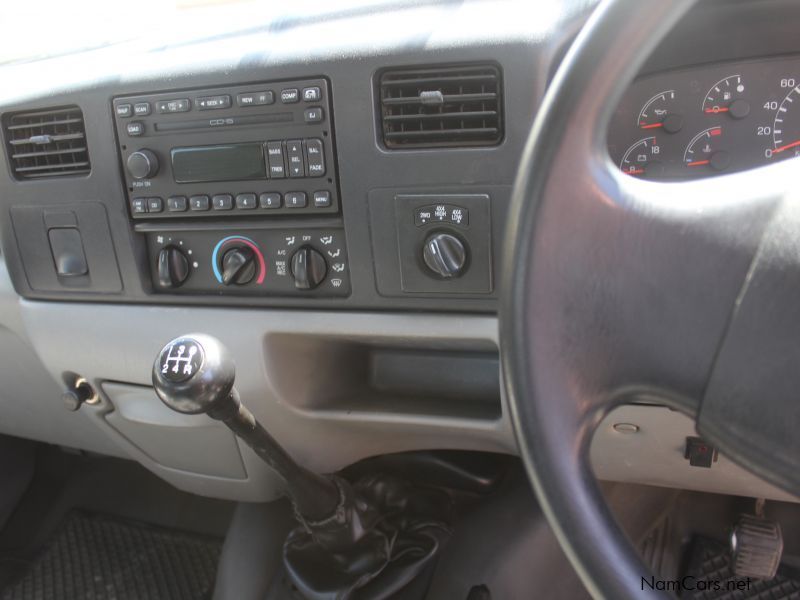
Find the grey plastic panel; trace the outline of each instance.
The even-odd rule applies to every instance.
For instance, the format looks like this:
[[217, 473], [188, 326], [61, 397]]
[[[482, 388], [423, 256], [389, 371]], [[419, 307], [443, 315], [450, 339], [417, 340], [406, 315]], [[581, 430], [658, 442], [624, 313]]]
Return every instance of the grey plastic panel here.
[[152, 388], [112, 383], [103, 383], [102, 388], [115, 410], [107, 414], [106, 422], [121, 435], [155, 462], [165, 467], [203, 475], [244, 480], [246, 476], [235, 437], [222, 423], [205, 416], [188, 416], [171, 410], [158, 399]]
[[[599, 478], [612, 481], [631, 482], [693, 490], [756, 497], [795, 502], [800, 500], [767, 483], [733, 463], [721, 455], [710, 469], [690, 466], [684, 455], [686, 437], [697, 436], [693, 420], [683, 414], [661, 406], [630, 405], [620, 407], [610, 413], [597, 429], [592, 445], [591, 456], [595, 472]], [[640, 428], [634, 433], [622, 433], [615, 430], [613, 425], [620, 423], [632, 424]]]

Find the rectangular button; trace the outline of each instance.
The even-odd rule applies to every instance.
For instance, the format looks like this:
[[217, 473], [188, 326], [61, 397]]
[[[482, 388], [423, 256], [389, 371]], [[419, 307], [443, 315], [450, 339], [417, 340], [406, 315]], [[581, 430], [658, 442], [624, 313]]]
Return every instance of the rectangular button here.
[[150, 114], [150, 104], [147, 102], [142, 102], [134, 104], [133, 109], [135, 115], [140, 116], [145, 116]]
[[299, 101], [299, 93], [298, 89], [294, 88], [288, 89], [283, 89], [280, 94], [281, 102], [285, 104], [288, 103], [295, 103]]
[[204, 211], [209, 210], [210, 204], [210, 199], [208, 195], [194, 195], [189, 198], [189, 204], [190, 210], [195, 211]]
[[258, 92], [254, 92], [242, 93], [237, 95], [237, 105], [241, 107], [266, 105], [273, 104], [275, 100], [274, 93], [271, 91], [260, 91]]
[[269, 209], [280, 208], [281, 204], [281, 195], [278, 193], [263, 193], [259, 195], [259, 204], [262, 209]]
[[167, 210], [170, 212], [182, 212], [187, 210], [188, 206], [187, 198], [184, 196], [173, 196], [167, 198]]
[[126, 130], [129, 136], [139, 136], [143, 135], [144, 131], [144, 124], [141, 122], [135, 121], [137, 122], [129, 122], [126, 126]]
[[138, 197], [131, 200], [131, 208], [132, 214], [142, 214], [147, 213], [148, 209], [147, 198]]
[[302, 208], [307, 206], [307, 197], [305, 192], [287, 192], [285, 195], [285, 204], [286, 208]]
[[304, 119], [306, 123], [314, 123], [321, 122], [324, 116], [322, 108], [318, 107], [313, 107], [305, 109], [304, 114]]
[[267, 143], [267, 153], [270, 178], [285, 178], [285, 171], [282, 141], [271, 141]]
[[196, 99], [196, 104], [199, 110], [208, 110], [229, 108], [231, 105], [231, 97], [228, 95], [218, 95], [214, 96], [200, 97]]
[[331, 196], [329, 191], [323, 190], [325, 191], [318, 191], [314, 192], [313, 196], [314, 202], [314, 206], [318, 208], [323, 208], [331, 206]]
[[320, 177], [324, 175], [326, 171], [324, 157], [324, 149], [322, 141], [319, 139], [307, 139], [305, 141], [308, 170], [308, 175], [312, 177]]
[[236, 196], [236, 209], [256, 209], [256, 194], [252, 193], [241, 193]]
[[148, 212], [153, 213], [158, 213], [163, 211], [163, 203], [162, 198], [158, 197], [151, 197], [147, 198]]
[[294, 178], [305, 177], [305, 168], [303, 155], [302, 140], [287, 140], [286, 145], [289, 178]]
[[58, 228], [48, 230], [48, 235], [52, 254], [59, 276], [70, 277], [83, 275], [88, 272], [88, 267], [79, 230], [75, 228]]
[[127, 103], [123, 104], [118, 104], [116, 107], [116, 113], [118, 117], [125, 118], [132, 116], [132, 105]]
[[160, 113], [175, 113], [186, 112], [190, 110], [190, 102], [188, 98], [179, 99], [160, 101], [156, 104], [157, 110]]
[[308, 87], [303, 89], [303, 100], [306, 102], [310, 102], [319, 101], [321, 97], [321, 91], [319, 87]]
[[228, 194], [217, 194], [212, 196], [212, 205], [214, 210], [231, 210], [233, 207], [233, 199], [232, 195]]

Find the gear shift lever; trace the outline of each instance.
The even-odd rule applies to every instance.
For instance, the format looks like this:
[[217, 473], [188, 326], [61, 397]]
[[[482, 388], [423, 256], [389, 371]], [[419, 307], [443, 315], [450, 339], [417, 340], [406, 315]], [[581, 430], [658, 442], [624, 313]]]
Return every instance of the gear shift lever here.
[[431, 564], [450, 532], [445, 518], [451, 498], [439, 492], [415, 488], [403, 480], [379, 474], [369, 475], [352, 484], [337, 476], [326, 477], [311, 472], [297, 464], [241, 403], [234, 388], [235, 366], [228, 352], [218, 340], [202, 333], [178, 337], [163, 348], [154, 364], [152, 379], [157, 395], [168, 407], [185, 414], [206, 414], [224, 423], [284, 478], [301, 526], [292, 531], [284, 544], [283, 559], [288, 576], [304, 597], [315, 600], [330, 598], [388, 598], [405, 586]]
[[269, 433], [258, 423], [250, 411], [242, 405], [234, 388], [235, 366], [227, 350], [218, 340], [202, 333], [175, 338], [162, 349], [154, 365], [152, 379], [157, 395], [169, 407], [178, 412], [191, 415], [205, 413], [222, 422], [241, 438], [286, 481], [288, 491], [300, 516], [310, 521], [323, 520], [335, 514], [343, 500], [343, 493], [334, 480], [311, 472], [297, 464]]

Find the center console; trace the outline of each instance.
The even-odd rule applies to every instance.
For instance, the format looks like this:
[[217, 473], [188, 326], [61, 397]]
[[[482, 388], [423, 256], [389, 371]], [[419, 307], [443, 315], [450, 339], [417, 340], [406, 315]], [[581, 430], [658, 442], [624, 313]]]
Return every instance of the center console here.
[[344, 234], [339, 216], [340, 206], [329, 85], [325, 78], [317, 78], [117, 97], [113, 102], [118, 145], [124, 173], [129, 212], [136, 230], [145, 234], [153, 291], [184, 294], [348, 296], [350, 285]]

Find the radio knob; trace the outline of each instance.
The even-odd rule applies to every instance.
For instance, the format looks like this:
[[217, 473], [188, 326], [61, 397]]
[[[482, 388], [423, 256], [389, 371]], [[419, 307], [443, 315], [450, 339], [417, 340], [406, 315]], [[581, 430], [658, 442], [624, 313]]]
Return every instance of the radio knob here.
[[222, 262], [222, 280], [225, 285], [244, 285], [250, 282], [254, 278], [256, 271], [255, 252], [250, 248], [246, 246], [239, 246], [229, 250], [223, 255]]
[[185, 282], [189, 275], [189, 262], [187, 256], [176, 246], [170, 245], [161, 249], [158, 256], [158, 279], [161, 286], [165, 288], [176, 288], [181, 286]]
[[435, 233], [428, 237], [424, 244], [423, 251], [423, 258], [426, 265], [433, 273], [442, 278], [448, 279], [458, 277], [464, 272], [467, 259], [467, 251], [461, 240], [452, 234], [440, 232]]
[[134, 179], [146, 179], [154, 177], [158, 173], [159, 167], [159, 163], [158, 158], [154, 152], [148, 149], [141, 149], [132, 153], [127, 160], [127, 170]]
[[325, 278], [327, 271], [327, 264], [324, 257], [316, 250], [312, 247], [308, 246], [303, 246], [292, 256], [291, 263], [292, 274], [294, 278], [296, 289], [310, 290], [318, 286]]

